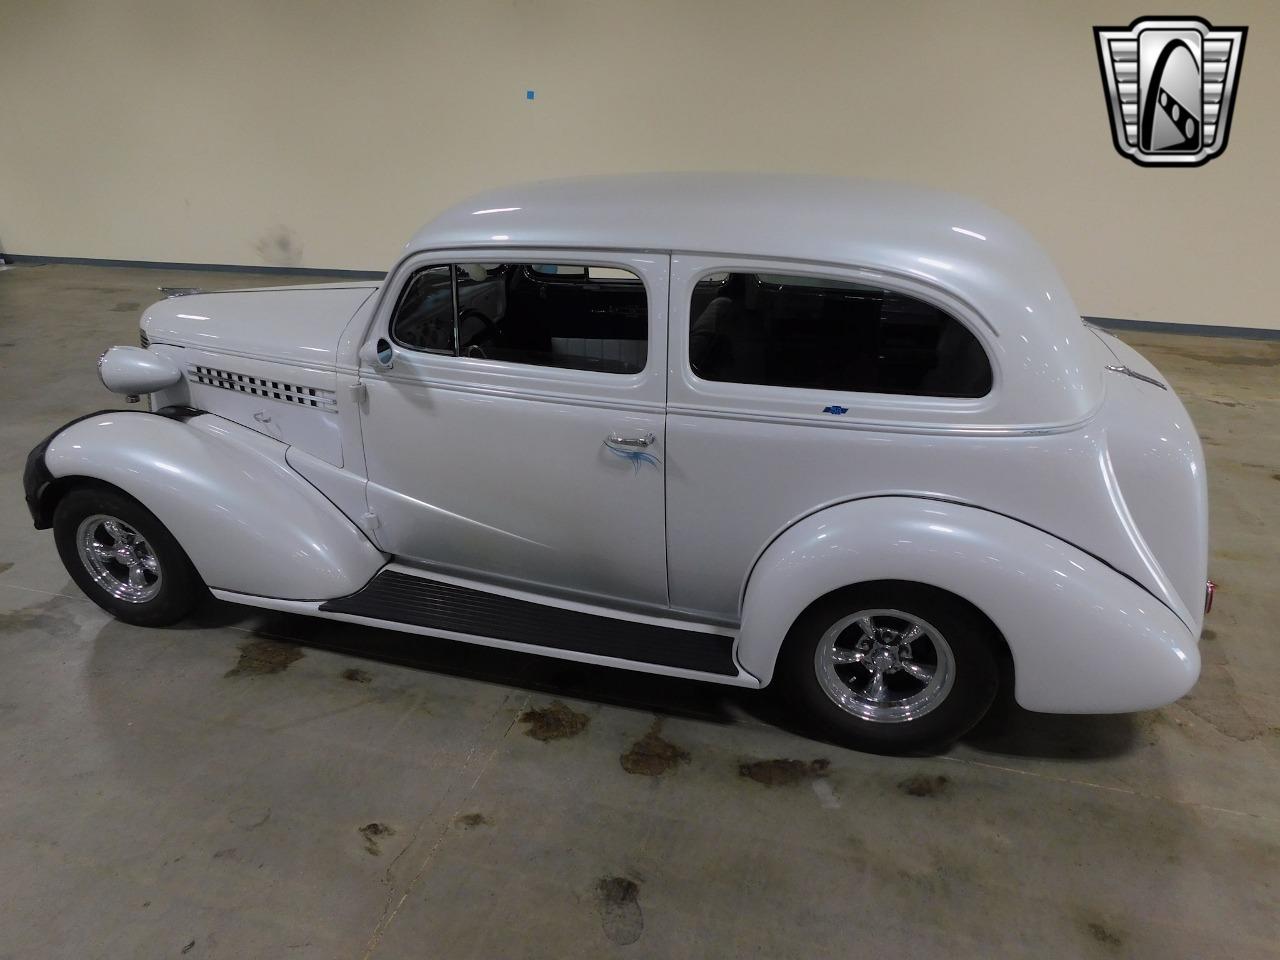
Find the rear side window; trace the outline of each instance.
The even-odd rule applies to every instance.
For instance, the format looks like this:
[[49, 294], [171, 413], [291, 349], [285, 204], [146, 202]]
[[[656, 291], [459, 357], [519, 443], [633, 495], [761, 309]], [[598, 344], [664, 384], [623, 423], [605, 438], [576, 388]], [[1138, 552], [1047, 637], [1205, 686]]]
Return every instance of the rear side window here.
[[903, 294], [877, 287], [796, 275], [721, 273], [706, 277], [694, 286], [690, 316], [690, 361], [694, 374], [706, 380], [798, 388], [886, 394], [968, 398], [982, 397], [991, 391], [992, 373], [987, 356], [974, 335], [964, 325], [936, 307]]
[[535, 263], [471, 263], [426, 267], [411, 276], [391, 321], [392, 338], [404, 346], [461, 356], [548, 367], [626, 374], [642, 371], [647, 361], [648, 309], [644, 284], [636, 274], [616, 267]]

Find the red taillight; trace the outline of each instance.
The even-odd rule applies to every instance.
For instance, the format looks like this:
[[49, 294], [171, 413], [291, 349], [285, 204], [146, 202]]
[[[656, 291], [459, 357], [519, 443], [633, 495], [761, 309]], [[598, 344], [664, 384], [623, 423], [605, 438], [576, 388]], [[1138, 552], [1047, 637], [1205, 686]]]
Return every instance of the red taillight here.
[[1212, 580], [1206, 580], [1205, 604], [1204, 611], [1206, 615], [1211, 611], [1213, 604], [1217, 586]]

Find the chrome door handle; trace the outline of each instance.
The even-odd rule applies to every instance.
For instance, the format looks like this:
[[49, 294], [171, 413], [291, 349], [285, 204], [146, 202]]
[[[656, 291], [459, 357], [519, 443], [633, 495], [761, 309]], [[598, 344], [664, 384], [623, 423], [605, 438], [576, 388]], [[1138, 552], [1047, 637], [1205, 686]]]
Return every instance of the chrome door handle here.
[[624, 446], [642, 448], [650, 447], [656, 440], [656, 436], [651, 432], [640, 436], [630, 437], [625, 437], [613, 432], [608, 438], [606, 442], [612, 446]]

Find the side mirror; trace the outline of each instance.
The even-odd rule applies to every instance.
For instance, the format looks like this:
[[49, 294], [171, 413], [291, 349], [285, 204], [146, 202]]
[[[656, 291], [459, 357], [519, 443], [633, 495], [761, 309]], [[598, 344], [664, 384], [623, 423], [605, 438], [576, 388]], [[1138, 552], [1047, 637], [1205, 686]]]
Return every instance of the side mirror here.
[[387, 338], [379, 338], [374, 342], [365, 344], [360, 351], [360, 357], [362, 361], [383, 370], [391, 370], [394, 365], [394, 347]]
[[386, 338], [379, 338], [376, 344], [376, 358], [378, 365], [385, 369], [390, 370], [394, 365], [394, 353], [392, 345]]

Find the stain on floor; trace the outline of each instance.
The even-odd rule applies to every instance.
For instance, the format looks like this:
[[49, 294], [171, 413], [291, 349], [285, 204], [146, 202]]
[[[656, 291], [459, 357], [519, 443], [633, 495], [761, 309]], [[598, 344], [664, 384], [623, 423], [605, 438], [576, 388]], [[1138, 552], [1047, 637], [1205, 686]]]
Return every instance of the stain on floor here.
[[231, 811], [228, 818], [234, 825], [246, 831], [256, 829], [268, 822], [271, 816], [271, 807], [241, 806]]
[[0, 573], [3, 573], [12, 568], [13, 564], [12, 562], [0, 562]]
[[491, 825], [491, 821], [483, 814], [478, 812], [474, 812], [456, 817], [457, 821], [467, 830], [474, 829], [483, 826]]
[[543, 742], [574, 737], [586, 730], [590, 718], [585, 714], [575, 711], [562, 702], [557, 700], [544, 708], [526, 710], [519, 718], [519, 722], [529, 725], [525, 732], [527, 736]]
[[140, 309], [141, 305], [139, 302], [126, 301], [128, 302], [119, 302], [110, 310], [113, 312], [123, 313], [136, 311]]
[[394, 836], [395, 830], [386, 824], [378, 822], [372, 822], [358, 828], [358, 832], [365, 841], [364, 848], [370, 855], [377, 856], [382, 855], [379, 840], [385, 837]]
[[949, 784], [949, 779], [942, 775], [917, 775], [904, 779], [898, 783], [898, 789], [909, 796], [916, 797], [928, 797], [939, 796], [945, 792]]
[[639, 886], [634, 880], [620, 876], [600, 877], [595, 886], [595, 901], [603, 932], [610, 941], [619, 945], [627, 945], [636, 942], [643, 932], [643, 916], [639, 901]]
[[250, 676], [281, 673], [304, 656], [302, 649], [295, 644], [266, 639], [255, 639], [239, 643], [240, 656], [236, 665], [225, 673], [224, 677]]
[[662, 725], [662, 718], [655, 718], [649, 730], [624, 753], [620, 757], [621, 766], [628, 774], [647, 776], [660, 776], [673, 770], [681, 763], [687, 763], [691, 760], [689, 752], [660, 736]]
[[349, 668], [341, 672], [341, 677], [345, 680], [356, 683], [363, 684], [367, 684], [371, 682], [374, 677], [366, 671], [356, 668]]
[[824, 757], [807, 762], [793, 759], [775, 759], [744, 762], [739, 766], [739, 775], [766, 786], [790, 786], [813, 780], [818, 777], [825, 776], [830, 764]]
[[0, 634], [31, 629], [55, 636], [71, 636], [78, 632], [79, 626], [73, 616], [67, 612], [67, 600], [57, 597], [52, 597], [32, 605], [0, 613]]
[[1104, 946], [1117, 949], [1123, 946], [1124, 941], [1122, 937], [1100, 922], [1092, 921], [1086, 924], [1086, 929], [1093, 940]]

